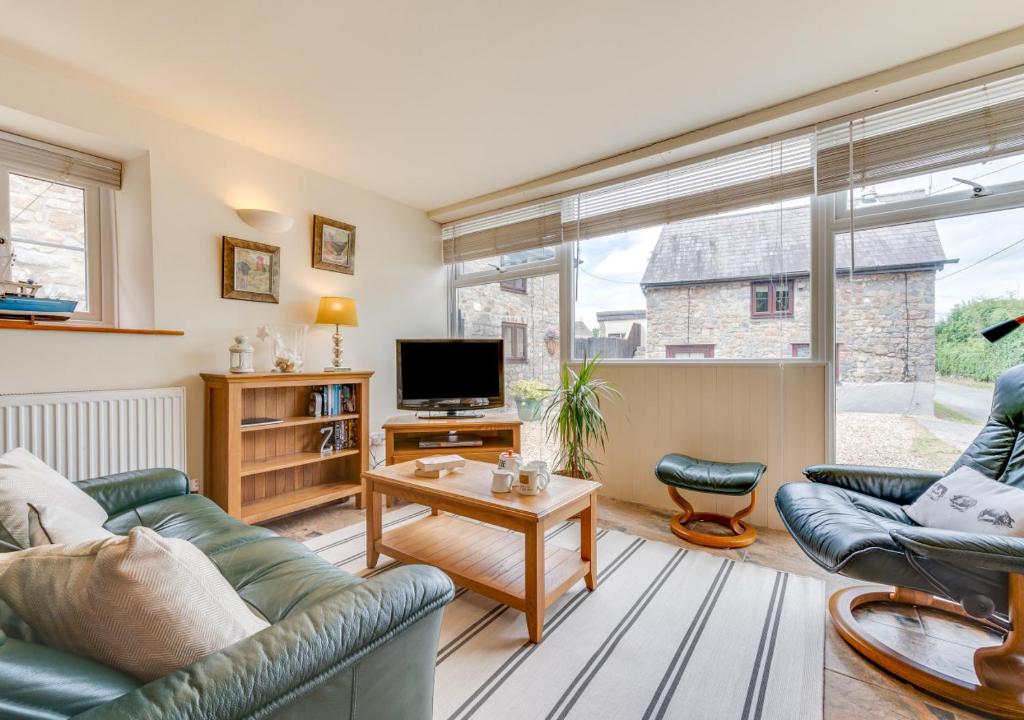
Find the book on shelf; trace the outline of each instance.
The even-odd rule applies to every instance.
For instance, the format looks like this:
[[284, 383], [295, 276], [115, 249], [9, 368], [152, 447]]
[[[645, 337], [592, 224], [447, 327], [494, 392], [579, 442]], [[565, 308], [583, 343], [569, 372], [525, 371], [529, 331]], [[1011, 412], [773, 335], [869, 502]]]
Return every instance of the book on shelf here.
[[351, 385], [333, 384], [332, 385], [316, 386], [312, 389], [309, 410], [310, 416], [324, 416], [331, 417], [342, 414], [356, 412], [356, 396]]

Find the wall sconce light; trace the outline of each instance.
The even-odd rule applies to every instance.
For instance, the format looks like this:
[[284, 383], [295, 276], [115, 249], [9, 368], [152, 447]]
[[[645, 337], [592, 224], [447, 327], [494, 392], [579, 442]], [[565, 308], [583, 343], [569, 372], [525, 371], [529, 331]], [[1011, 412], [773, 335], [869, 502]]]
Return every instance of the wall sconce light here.
[[248, 225], [258, 230], [271, 233], [280, 233], [288, 231], [294, 225], [294, 219], [284, 213], [263, 209], [247, 208], [235, 210], [239, 217]]

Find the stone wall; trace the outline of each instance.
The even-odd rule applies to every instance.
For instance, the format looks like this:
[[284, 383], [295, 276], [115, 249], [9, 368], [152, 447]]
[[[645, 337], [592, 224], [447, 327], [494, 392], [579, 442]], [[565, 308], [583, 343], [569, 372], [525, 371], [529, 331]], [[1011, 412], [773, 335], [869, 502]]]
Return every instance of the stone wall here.
[[646, 357], [664, 358], [666, 345], [715, 345], [714, 358], [774, 358], [791, 355], [792, 343], [810, 343], [810, 282], [808, 277], [794, 279], [794, 310], [792, 318], [751, 319], [751, 282], [732, 282], [672, 287], [651, 288], [646, 291], [647, 311], [647, 332]]
[[[16, 281], [32, 280], [42, 285], [41, 295], [80, 300], [80, 310], [86, 310], [84, 196], [83, 190], [76, 188], [12, 174], [10, 178], [11, 205], [12, 217], [16, 216], [11, 225], [15, 260], [13, 276]], [[42, 241], [48, 245], [17, 243], [18, 238]]]
[[851, 382], [869, 383], [882, 382], [935, 382], [935, 328], [934, 271], [854, 275], [838, 275], [836, 283], [836, 341], [841, 345], [839, 354], [841, 379]]
[[[934, 382], [935, 372], [934, 327], [934, 271], [836, 276], [837, 342], [840, 346], [840, 380], [847, 382]], [[810, 279], [806, 277], [794, 279], [794, 312], [791, 318], [754, 319], [750, 315], [750, 282], [733, 282], [651, 289], [646, 290], [648, 330], [646, 357], [664, 358], [666, 345], [715, 345], [714, 357], [746, 359], [792, 357], [794, 344], [810, 343]]]
[[[513, 292], [501, 288], [500, 282], [463, 288], [458, 291], [458, 307], [461, 336], [465, 338], [501, 338], [503, 322], [522, 323], [527, 326], [527, 362], [515, 362], [505, 359], [506, 388], [517, 379], [539, 379], [551, 388], [557, 383], [560, 363], [557, 337], [559, 330], [559, 285], [557, 275], [527, 278], [525, 293]], [[544, 338], [549, 333], [556, 338], [549, 348]], [[507, 407], [515, 407], [511, 397], [507, 397]]]

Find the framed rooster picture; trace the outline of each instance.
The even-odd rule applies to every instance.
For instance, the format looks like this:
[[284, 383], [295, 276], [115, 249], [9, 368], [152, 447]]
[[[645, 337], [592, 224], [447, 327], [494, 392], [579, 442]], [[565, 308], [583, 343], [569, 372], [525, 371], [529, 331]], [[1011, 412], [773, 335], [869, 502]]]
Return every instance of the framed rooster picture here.
[[349, 274], [354, 274], [354, 263], [356, 230], [355, 226], [343, 222], [320, 216], [314, 215], [313, 252], [312, 264], [314, 268]]
[[280, 247], [224, 236], [222, 240], [222, 298], [274, 303], [279, 303], [280, 261]]

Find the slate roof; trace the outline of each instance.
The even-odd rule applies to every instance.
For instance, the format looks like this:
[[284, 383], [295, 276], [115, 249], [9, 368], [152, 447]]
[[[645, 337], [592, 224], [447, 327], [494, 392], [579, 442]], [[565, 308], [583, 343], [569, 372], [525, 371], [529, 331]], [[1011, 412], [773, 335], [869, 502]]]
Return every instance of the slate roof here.
[[[684, 220], [664, 226], [641, 280], [641, 286], [691, 284], [741, 279], [754, 279], [779, 275], [807, 275], [810, 267], [810, 225], [807, 206]], [[934, 221], [856, 231], [855, 272], [881, 272], [892, 268], [939, 269], [946, 263], [957, 261], [946, 258]], [[837, 245], [836, 268], [842, 270], [850, 268], [850, 244], [841, 237]]]

